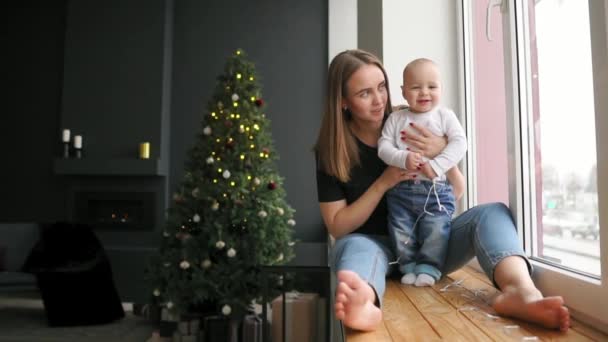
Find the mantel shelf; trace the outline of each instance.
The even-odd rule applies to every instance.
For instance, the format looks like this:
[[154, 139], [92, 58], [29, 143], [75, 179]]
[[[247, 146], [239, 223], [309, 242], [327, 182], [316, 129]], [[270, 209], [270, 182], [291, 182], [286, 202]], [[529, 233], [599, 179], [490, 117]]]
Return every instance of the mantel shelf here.
[[167, 176], [167, 165], [158, 159], [115, 158], [100, 159], [90, 158], [54, 158], [54, 172], [59, 175], [90, 176]]

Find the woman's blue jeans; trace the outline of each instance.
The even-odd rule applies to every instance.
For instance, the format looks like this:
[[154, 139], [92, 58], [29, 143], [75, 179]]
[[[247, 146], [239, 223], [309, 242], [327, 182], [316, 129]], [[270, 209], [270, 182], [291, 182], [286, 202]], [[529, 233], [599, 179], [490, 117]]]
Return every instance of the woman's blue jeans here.
[[[516, 229], [509, 210], [503, 203], [491, 203], [477, 206], [472, 208], [453, 219], [445, 262], [441, 270], [443, 274], [448, 274], [460, 268], [476, 256], [481, 266], [488, 277], [498, 287], [494, 281], [494, 271], [497, 264], [506, 257], [515, 255], [523, 257], [526, 261], [530, 272], [531, 267], [520, 244]], [[393, 268], [389, 263], [395, 261], [396, 257], [391, 247], [389, 236], [350, 234], [336, 240], [332, 251], [331, 262], [333, 271], [348, 270], [353, 271], [370, 284], [376, 292], [379, 303], [381, 303], [386, 284], [385, 278]]]

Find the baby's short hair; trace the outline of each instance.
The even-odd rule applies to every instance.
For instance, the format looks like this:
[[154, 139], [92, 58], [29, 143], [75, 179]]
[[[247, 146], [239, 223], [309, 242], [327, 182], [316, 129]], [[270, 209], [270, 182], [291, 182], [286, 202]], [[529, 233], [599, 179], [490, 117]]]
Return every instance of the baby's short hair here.
[[436, 66], [438, 65], [432, 60], [427, 58], [417, 58], [408, 63], [405, 67], [403, 71], [403, 75], [404, 75], [410, 70], [420, 65], [429, 64], [429, 63]]

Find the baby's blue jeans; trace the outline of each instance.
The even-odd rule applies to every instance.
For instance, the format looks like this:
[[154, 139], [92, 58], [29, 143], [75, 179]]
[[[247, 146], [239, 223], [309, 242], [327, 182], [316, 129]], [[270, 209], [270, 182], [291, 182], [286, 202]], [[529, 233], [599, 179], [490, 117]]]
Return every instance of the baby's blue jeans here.
[[413, 273], [417, 274], [425, 273], [437, 280], [441, 277], [441, 270], [445, 261], [450, 233], [451, 218], [454, 211], [454, 197], [451, 185], [444, 181], [408, 180], [398, 184], [387, 192], [388, 218], [388, 229], [394, 251], [399, 262], [399, 270], [402, 274]]

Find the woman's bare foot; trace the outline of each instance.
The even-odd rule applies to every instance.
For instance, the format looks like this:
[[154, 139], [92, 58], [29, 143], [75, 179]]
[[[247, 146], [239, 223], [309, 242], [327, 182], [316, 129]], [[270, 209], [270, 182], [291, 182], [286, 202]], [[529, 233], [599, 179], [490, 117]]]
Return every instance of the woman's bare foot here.
[[547, 297], [543, 298], [542, 294], [536, 289], [529, 289], [507, 288], [494, 300], [493, 307], [498, 314], [516, 318], [539, 324], [545, 327], [558, 329], [562, 331], [567, 331], [570, 326], [570, 317], [568, 309], [564, 305], [563, 297], [559, 296]]
[[354, 272], [345, 270], [337, 272], [338, 283], [337, 287], [334, 307], [336, 317], [340, 320], [348, 327], [352, 329], [367, 331], [374, 330], [382, 320], [382, 312], [375, 304], [375, 292], [368, 283], [363, 280]]

